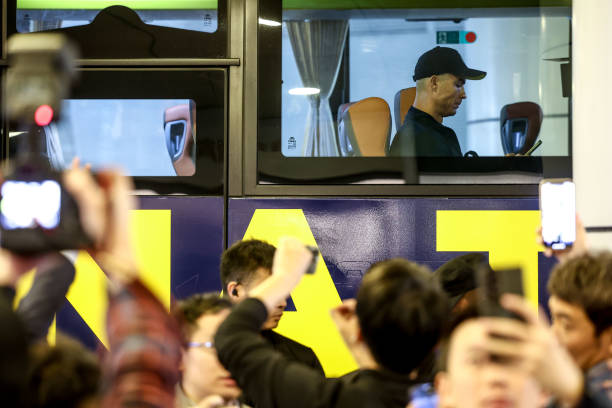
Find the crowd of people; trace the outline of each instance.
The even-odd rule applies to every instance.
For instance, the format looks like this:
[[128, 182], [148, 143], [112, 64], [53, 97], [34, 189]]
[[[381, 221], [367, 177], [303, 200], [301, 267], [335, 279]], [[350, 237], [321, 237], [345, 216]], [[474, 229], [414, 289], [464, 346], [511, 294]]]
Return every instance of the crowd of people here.
[[[256, 239], [236, 242], [221, 255], [220, 269], [221, 293], [201, 293], [174, 303], [170, 314], [140, 279], [131, 239], [130, 209], [136, 208], [129, 179], [111, 171], [93, 174], [77, 166], [63, 174], [64, 186], [78, 204], [81, 224], [94, 243], [88, 250], [110, 278], [108, 320], [109, 350], [93, 353], [73, 339], [60, 335], [52, 346], [46, 343], [46, 333], [76, 273], [68, 257], [57, 253], [25, 257], [0, 249], [0, 318], [3, 324], [0, 336], [0, 387], [6, 407], [259, 407], [415, 407], [465, 408], [470, 407], [612, 407], [612, 253], [589, 251], [582, 227], [573, 248], [548, 254], [560, 259], [548, 281], [550, 324], [546, 315], [518, 295], [503, 294], [498, 302], [506, 313], [487, 314], [481, 306], [483, 299], [477, 275], [482, 268], [492, 271], [482, 253], [459, 256], [432, 273], [428, 268], [400, 258], [374, 263], [364, 275], [355, 299], [348, 299], [329, 312], [359, 369], [338, 378], [327, 378], [313, 350], [274, 331], [286, 306], [286, 300], [312, 262], [313, 253], [301, 242], [291, 237], [282, 238], [276, 247]], [[35, 267], [37, 272], [30, 292], [14, 308], [15, 284], [23, 273]]]

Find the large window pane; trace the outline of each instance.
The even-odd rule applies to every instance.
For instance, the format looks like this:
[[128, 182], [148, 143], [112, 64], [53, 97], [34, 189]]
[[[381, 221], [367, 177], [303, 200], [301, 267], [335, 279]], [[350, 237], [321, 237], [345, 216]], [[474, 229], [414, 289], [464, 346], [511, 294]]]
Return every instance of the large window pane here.
[[39, 0], [17, 0], [17, 28], [19, 32], [33, 32], [91, 24], [100, 11], [108, 7], [119, 5], [128, 7], [135, 11], [146, 24], [212, 33], [218, 29], [217, 13], [217, 0], [174, 0], [170, 1], [150, 0], [122, 0], [118, 1], [108, 0], [83, 1], [73, 0], [55, 0], [51, 1]]
[[[569, 176], [571, 172], [571, 47], [570, 43], [571, 9], [569, 2], [561, 0], [541, 8], [537, 0], [532, 7], [514, 7], [511, 1], [492, 2], [488, 8], [482, 8], [482, 2], [466, 2], [464, 8], [450, 8], [445, 1], [430, 1], [430, 7], [387, 1], [378, 2], [375, 10], [363, 2], [334, 2], [334, 7], [310, 8], [299, 2], [285, 1], [281, 17], [274, 9], [280, 2], [260, 1], [261, 16], [274, 16], [283, 23], [276, 29], [260, 25], [260, 52], [266, 53], [259, 66], [260, 117], [258, 137], [260, 180], [276, 182], [340, 182], [343, 177], [360, 181], [392, 177], [415, 183], [474, 183], [481, 174], [501, 176], [490, 182], [535, 183], [544, 175]], [[428, 52], [454, 52], [466, 67], [487, 72], [480, 81], [442, 66], [415, 81], [413, 77], [418, 59]], [[445, 143], [453, 149], [422, 150], [421, 139], [433, 144]], [[410, 139], [411, 149], [394, 149], [395, 142]], [[456, 89], [452, 94], [441, 92], [442, 79]], [[430, 128], [443, 133], [444, 137], [429, 139]], [[422, 120], [427, 120], [426, 132], [417, 133]], [[273, 81], [273, 75], [280, 75], [279, 88]], [[281, 97], [280, 101], [271, 94], [276, 90]], [[377, 157], [366, 162], [365, 157]], [[463, 174], [459, 180], [453, 174]]]
[[8, 35], [18, 32], [25, 33], [47, 31], [59, 31], [69, 37], [79, 48], [82, 59], [181, 58], [223, 58], [227, 56], [227, 0], [122, 0], [118, 1], [104, 0], [10, 0], [7, 7], [8, 15]]
[[[36, 152], [41, 152], [57, 170], [68, 167], [74, 157], [78, 157], [82, 163], [90, 163], [95, 170], [117, 166], [136, 179], [137, 188], [160, 193], [184, 193], [221, 195], [223, 191], [223, 177], [224, 159], [226, 70], [213, 68], [207, 69], [84, 69], [80, 71], [80, 81], [73, 91], [71, 97], [63, 102], [60, 120], [42, 128], [36, 133]], [[22, 129], [11, 129], [9, 141], [9, 160], [32, 151], [32, 145]]]

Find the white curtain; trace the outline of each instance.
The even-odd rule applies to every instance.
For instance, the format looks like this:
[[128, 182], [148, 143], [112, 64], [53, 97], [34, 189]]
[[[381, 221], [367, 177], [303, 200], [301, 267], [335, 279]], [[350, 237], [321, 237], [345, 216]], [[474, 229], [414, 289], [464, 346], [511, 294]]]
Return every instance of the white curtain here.
[[311, 105], [306, 123], [304, 143], [302, 152], [304, 156], [339, 156], [339, 148], [336, 135], [336, 127], [334, 123], [328, 99], [335, 85], [346, 41], [348, 29], [348, 20], [309, 20], [307, 21], [291, 21], [285, 22], [301, 79], [304, 87], [320, 89], [320, 93], [308, 96]]

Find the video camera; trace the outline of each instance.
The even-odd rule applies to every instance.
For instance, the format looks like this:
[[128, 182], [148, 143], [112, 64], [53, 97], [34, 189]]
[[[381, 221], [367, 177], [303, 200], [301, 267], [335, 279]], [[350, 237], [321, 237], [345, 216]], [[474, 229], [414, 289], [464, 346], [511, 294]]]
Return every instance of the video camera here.
[[61, 118], [61, 101], [68, 96], [71, 84], [76, 75], [76, 51], [62, 34], [16, 34], [8, 40], [9, 68], [4, 82], [7, 105], [8, 120], [12, 128], [26, 131], [27, 149], [20, 151], [5, 176], [0, 189], [0, 245], [14, 253], [31, 254], [66, 249], [76, 249], [90, 246], [92, 241], [83, 230], [80, 222], [78, 207], [75, 201], [62, 185], [62, 174], [52, 168], [42, 154], [40, 135], [45, 135], [40, 129]]

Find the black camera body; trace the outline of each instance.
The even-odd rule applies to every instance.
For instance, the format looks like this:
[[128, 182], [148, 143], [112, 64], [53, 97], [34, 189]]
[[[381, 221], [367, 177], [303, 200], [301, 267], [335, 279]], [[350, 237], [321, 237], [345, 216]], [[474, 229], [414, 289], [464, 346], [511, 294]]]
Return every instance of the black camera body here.
[[5, 177], [0, 188], [0, 245], [5, 248], [15, 253], [26, 255], [66, 249], [77, 249], [89, 247], [93, 244], [92, 240], [84, 231], [80, 222], [78, 206], [72, 196], [63, 188], [61, 178], [62, 174], [51, 169], [38, 166], [34, 163], [21, 163], [10, 173]]
[[[47, 158], [43, 157], [40, 140], [46, 134], [40, 130], [53, 120], [60, 119], [62, 99], [67, 97], [76, 72], [76, 51], [61, 34], [16, 34], [9, 39], [8, 46], [9, 68], [4, 82], [9, 123], [16, 129], [25, 130], [24, 136], [28, 142], [26, 149], [19, 151], [16, 158], [11, 158], [11, 170], [5, 174], [0, 189], [0, 245], [13, 252], [21, 254], [33, 254], [66, 249], [78, 249], [90, 246], [92, 241], [83, 230], [80, 220], [78, 206], [73, 198], [62, 186], [62, 174], [52, 168]], [[45, 115], [39, 115], [42, 107]]]

